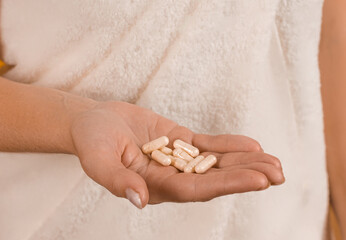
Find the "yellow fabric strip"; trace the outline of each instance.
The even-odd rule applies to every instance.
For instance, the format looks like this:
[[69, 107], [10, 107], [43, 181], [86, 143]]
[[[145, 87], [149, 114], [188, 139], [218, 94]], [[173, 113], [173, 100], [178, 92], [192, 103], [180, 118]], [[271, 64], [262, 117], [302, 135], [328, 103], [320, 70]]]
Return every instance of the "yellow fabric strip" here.
[[0, 60], [0, 75], [4, 74], [7, 70], [9, 70], [10, 67], [4, 63], [4, 62]]
[[5, 63], [0, 60], [0, 69], [5, 66]]

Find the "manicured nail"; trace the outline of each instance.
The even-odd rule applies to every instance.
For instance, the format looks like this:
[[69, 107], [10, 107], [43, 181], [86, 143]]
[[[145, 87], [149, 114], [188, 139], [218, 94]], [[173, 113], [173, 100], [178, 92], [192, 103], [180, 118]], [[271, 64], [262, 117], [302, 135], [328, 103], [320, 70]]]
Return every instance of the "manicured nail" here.
[[141, 200], [138, 193], [131, 189], [132, 188], [127, 188], [125, 192], [126, 193], [126, 197], [131, 203], [137, 207], [137, 208], [142, 209], [142, 205]]

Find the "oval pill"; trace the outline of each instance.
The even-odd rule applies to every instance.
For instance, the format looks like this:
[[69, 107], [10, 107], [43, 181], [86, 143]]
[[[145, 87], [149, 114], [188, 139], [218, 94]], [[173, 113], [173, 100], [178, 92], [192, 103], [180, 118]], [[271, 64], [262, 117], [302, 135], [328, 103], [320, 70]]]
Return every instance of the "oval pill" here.
[[174, 148], [180, 148], [184, 150], [186, 152], [191, 156], [193, 157], [197, 157], [199, 154], [199, 149], [179, 139], [178, 139], [176, 140], [175, 140], [173, 144]]
[[164, 136], [160, 137], [143, 145], [142, 148], [143, 153], [148, 154], [154, 151], [164, 147], [168, 145], [169, 141], [168, 137], [167, 136]]
[[182, 171], [184, 171], [184, 169], [187, 164], [188, 163], [184, 160], [180, 158], [176, 157], [175, 158], [173, 166], [179, 170]]
[[180, 148], [175, 148], [173, 151], [173, 156], [181, 158], [187, 161], [190, 161], [194, 159], [193, 157], [192, 157], [182, 149]]
[[164, 148], [160, 148], [159, 150], [167, 155], [172, 155], [173, 150], [167, 147], [162, 147]]
[[165, 166], [169, 166], [171, 163], [171, 157], [165, 154], [159, 150], [154, 150], [151, 154], [151, 158], [161, 164]]
[[197, 156], [196, 158], [192, 160], [185, 166], [184, 171], [186, 173], [193, 173], [195, 170], [195, 166], [199, 164], [204, 158], [204, 156], [200, 155], [201, 156]]
[[171, 165], [174, 166], [175, 158], [177, 158], [171, 155], [168, 156], [171, 158]]
[[213, 155], [209, 155], [203, 160], [195, 167], [195, 172], [198, 173], [204, 173], [212, 167], [212, 166], [216, 164], [217, 160], [217, 158]]

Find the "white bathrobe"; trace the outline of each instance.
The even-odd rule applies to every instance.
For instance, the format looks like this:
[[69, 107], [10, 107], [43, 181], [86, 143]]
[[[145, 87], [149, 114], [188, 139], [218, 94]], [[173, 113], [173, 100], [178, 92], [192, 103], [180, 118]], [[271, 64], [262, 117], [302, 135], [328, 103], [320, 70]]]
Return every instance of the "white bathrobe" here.
[[147, 207], [140, 212], [126, 200], [114, 197], [102, 187], [93, 182], [83, 173], [76, 157], [60, 154], [0, 153], [0, 239], [12, 240], [23, 239], [75, 240], [112, 239], [202, 239], [263, 240], [323, 240], [328, 202], [328, 194], [318, 62], [318, 48], [321, 20], [322, 0], [75, 0], [2, 0], [0, 25], [5, 61], [16, 66], [5, 76], [14, 81], [55, 88], [100, 100], [122, 100], [148, 108], [198, 132], [213, 134], [231, 133], [247, 135], [259, 141], [266, 152], [277, 156], [282, 162], [286, 180], [284, 184], [264, 191], [224, 196], [205, 203], [166, 203]]

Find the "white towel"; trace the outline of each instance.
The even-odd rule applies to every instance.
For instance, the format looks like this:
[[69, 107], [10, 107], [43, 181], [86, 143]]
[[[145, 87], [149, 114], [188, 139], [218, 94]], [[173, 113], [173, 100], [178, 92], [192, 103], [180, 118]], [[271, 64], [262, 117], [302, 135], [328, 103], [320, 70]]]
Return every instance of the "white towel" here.
[[[323, 127], [318, 64], [317, 60], [321, 18], [322, 0], [231, 0], [116, 0], [59, 0], [2, 0], [1, 19], [1, 36], [3, 40], [5, 61], [16, 66], [6, 76], [11, 80], [55, 88], [101, 100], [121, 100], [147, 107], [196, 131], [211, 134], [231, 133], [247, 135], [258, 140], [266, 152], [279, 157], [283, 165], [286, 181], [284, 185], [261, 192], [231, 195], [215, 199], [209, 202], [180, 204], [168, 203], [147, 207], [140, 212], [125, 200], [114, 197], [82, 174], [76, 159], [62, 155], [34, 155], [0, 154], [0, 170], [5, 168], [10, 172], [2, 183], [0, 205], [7, 213], [0, 215], [0, 239], [18, 239], [207, 239], [264, 240], [323, 239], [328, 202], [328, 191], [324, 152]], [[23, 162], [27, 163], [24, 177], [17, 178], [21, 173], [16, 170], [22, 166]], [[43, 174], [56, 171], [57, 164], [67, 173]], [[22, 188], [33, 189], [33, 194], [21, 192]], [[50, 182], [60, 187], [49, 188]], [[41, 160], [42, 165], [29, 163]], [[56, 181], [62, 178], [60, 186]]]

